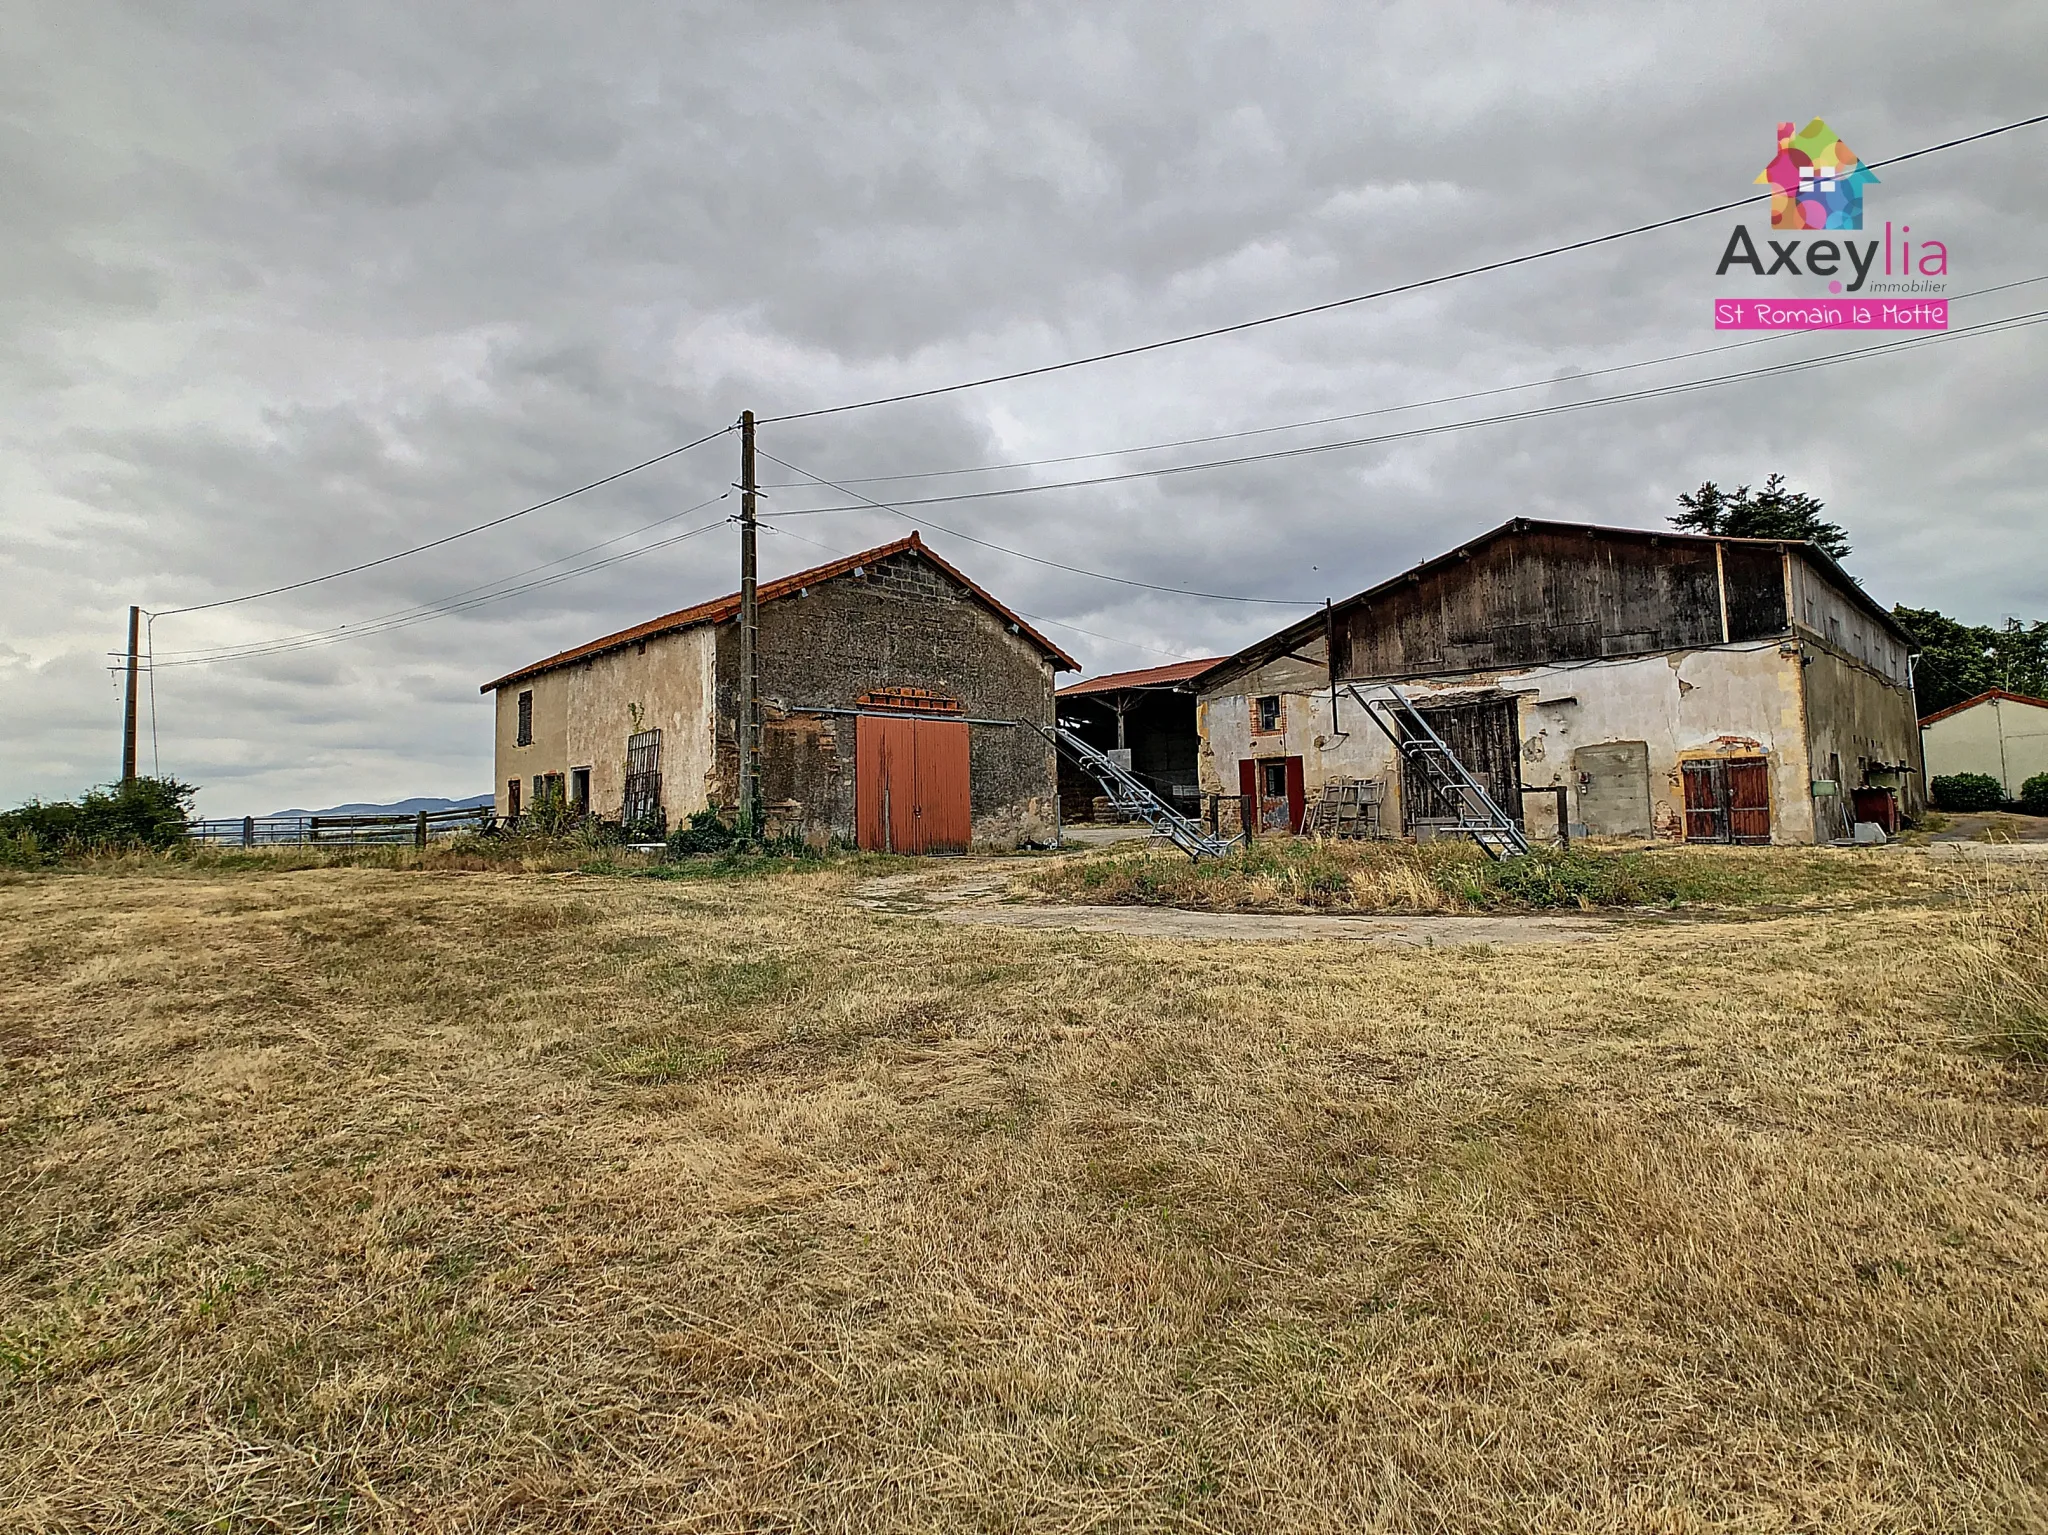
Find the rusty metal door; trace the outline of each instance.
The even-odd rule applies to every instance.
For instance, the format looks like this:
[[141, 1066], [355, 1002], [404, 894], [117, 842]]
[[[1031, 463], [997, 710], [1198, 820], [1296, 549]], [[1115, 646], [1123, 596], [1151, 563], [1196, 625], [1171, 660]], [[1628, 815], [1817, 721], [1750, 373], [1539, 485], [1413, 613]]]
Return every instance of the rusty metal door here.
[[1768, 844], [1771, 840], [1771, 821], [1767, 761], [1761, 757], [1729, 759], [1726, 763], [1726, 798], [1729, 841], [1739, 844]]
[[913, 854], [966, 852], [971, 836], [968, 724], [964, 721], [862, 714], [856, 724], [856, 841], [862, 849]]
[[1651, 802], [1648, 745], [1642, 741], [1609, 741], [1580, 746], [1573, 753], [1572, 761], [1578, 784], [1577, 802], [1579, 811], [1577, 818], [1592, 836], [1651, 836], [1654, 826]]

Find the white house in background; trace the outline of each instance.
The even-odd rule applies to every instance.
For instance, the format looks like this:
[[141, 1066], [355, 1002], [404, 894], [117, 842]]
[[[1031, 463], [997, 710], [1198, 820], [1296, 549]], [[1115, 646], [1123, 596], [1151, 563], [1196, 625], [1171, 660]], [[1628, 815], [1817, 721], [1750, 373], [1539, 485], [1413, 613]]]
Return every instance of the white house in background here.
[[2009, 799], [2017, 798], [2022, 785], [2030, 778], [2048, 772], [2048, 701], [1995, 689], [1929, 715], [1920, 721], [1926, 772], [1930, 778], [1968, 773], [1982, 774], [2000, 780]]

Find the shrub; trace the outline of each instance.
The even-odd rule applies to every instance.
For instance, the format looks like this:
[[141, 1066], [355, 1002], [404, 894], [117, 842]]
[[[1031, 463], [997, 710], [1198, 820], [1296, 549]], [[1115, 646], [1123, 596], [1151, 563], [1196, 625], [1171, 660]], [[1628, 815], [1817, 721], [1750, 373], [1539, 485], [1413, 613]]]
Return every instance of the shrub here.
[[1996, 778], [1978, 772], [1933, 777], [1930, 786], [1932, 800], [1941, 809], [1959, 812], [1996, 810], [2006, 802], [2003, 786]]
[[2048, 816], [2048, 773], [2042, 773], [2029, 778], [2022, 784], [2018, 799], [2020, 807], [2027, 815]]
[[687, 824], [676, 828], [667, 838], [668, 850], [672, 856], [682, 857], [727, 852], [739, 846], [743, 840], [737, 830], [725, 817], [725, 813], [714, 807], [692, 813]]
[[144, 777], [88, 791], [75, 802], [30, 802], [0, 815], [0, 842], [7, 845], [6, 861], [18, 864], [47, 863], [64, 854], [116, 848], [166, 849], [182, 844], [195, 788], [175, 780]]

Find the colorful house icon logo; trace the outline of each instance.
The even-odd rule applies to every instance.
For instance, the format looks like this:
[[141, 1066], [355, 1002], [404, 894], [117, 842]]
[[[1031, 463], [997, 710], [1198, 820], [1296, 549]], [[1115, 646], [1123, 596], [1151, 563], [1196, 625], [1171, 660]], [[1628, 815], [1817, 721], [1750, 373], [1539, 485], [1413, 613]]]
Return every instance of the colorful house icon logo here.
[[1821, 118], [1815, 118], [1795, 136], [1790, 122], [1777, 125], [1778, 156], [1755, 179], [1755, 184], [1771, 186], [1771, 227], [1779, 230], [1861, 230], [1863, 187], [1879, 180]]

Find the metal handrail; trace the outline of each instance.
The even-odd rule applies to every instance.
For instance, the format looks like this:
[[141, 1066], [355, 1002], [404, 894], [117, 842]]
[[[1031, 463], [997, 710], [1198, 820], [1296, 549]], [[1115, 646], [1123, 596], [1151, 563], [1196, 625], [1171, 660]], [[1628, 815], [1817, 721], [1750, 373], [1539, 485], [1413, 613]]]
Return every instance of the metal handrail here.
[[1068, 728], [1056, 724], [1052, 729], [1026, 721], [1057, 748], [1064, 748], [1100, 782], [1113, 805], [1120, 811], [1136, 815], [1193, 859], [1225, 856], [1240, 840], [1210, 834], [1194, 821], [1174, 809], [1149, 788], [1136, 775]]
[[[1492, 858], [1527, 855], [1530, 848], [1523, 831], [1493, 798], [1485, 786], [1472, 775], [1398, 686], [1385, 684], [1375, 691], [1386, 696], [1369, 697], [1354, 684], [1341, 689], [1349, 693], [1404, 758], [1418, 762], [1426, 773], [1434, 773], [1453, 791], [1460, 807], [1460, 819], [1452, 829], [1466, 833]], [[1397, 732], [1381, 714], [1383, 708], [1402, 729]]]

